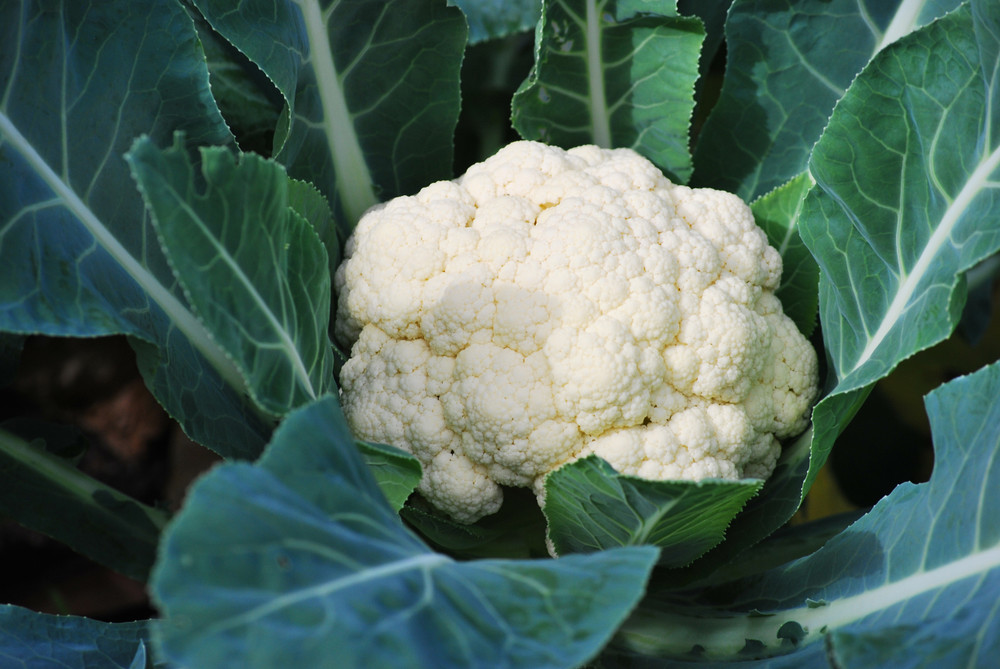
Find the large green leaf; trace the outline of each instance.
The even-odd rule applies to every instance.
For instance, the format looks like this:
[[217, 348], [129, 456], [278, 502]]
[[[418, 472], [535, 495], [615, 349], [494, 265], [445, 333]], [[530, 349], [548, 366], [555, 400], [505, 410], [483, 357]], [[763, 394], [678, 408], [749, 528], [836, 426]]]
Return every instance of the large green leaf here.
[[[667, 657], [685, 666], [695, 648], [697, 658], [708, 660], [767, 658], [750, 666], [919, 667], [993, 667], [1000, 652], [1000, 518], [1000, 467], [996, 456], [1000, 447], [1000, 363], [958, 379], [929, 394], [926, 403], [935, 439], [935, 470], [928, 484], [902, 484], [867, 514], [812, 555], [767, 572], [696, 594], [654, 596], [626, 626], [623, 641], [628, 652], [659, 656], [661, 666], [672, 666]], [[698, 607], [699, 614], [692, 617], [690, 607]]]
[[583, 144], [634, 148], [676, 180], [685, 181], [690, 176], [689, 129], [694, 102], [693, 96], [704, 29], [699, 19], [677, 16], [675, 3], [664, 3], [654, 11], [648, 4], [619, 0], [546, 0], [536, 34], [534, 69], [513, 97], [512, 123], [522, 137], [568, 148]]
[[619, 474], [606, 462], [592, 455], [560, 468], [546, 478], [545, 514], [548, 521], [548, 537], [559, 556], [576, 552], [587, 553], [617, 546], [648, 544], [660, 548], [660, 565], [673, 567], [684, 566], [702, 555], [721, 541], [730, 522], [762, 485], [760, 480], [728, 481], [724, 480], [688, 481], [652, 481]]
[[734, 523], [712, 564], [724, 563], [744, 547], [772, 533], [796, 511], [832, 445], [867, 397], [873, 383], [889, 373], [900, 361], [948, 336], [954, 329], [964, 298], [962, 273], [1000, 248], [1000, 202], [997, 190], [1000, 141], [997, 125], [999, 5], [986, 3], [964, 7], [886, 47], [858, 77], [835, 110], [813, 153], [809, 169], [817, 184], [804, 199], [798, 232], [820, 266], [820, 321], [832, 368], [825, 396], [814, 409], [812, 431], [788, 447], [761, 493]]
[[726, 23], [727, 68], [720, 98], [702, 129], [695, 154], [695, 184], [731, 191], [750, 201], [805, 171], [810, 151], [826, 125], [832, 109], [865, 64], [885, 46], [958, 5], [959, 0], [809, 0], [790, 2], [783, 0], [735, 0]]
[[70, 461], [47, 450], [61, 448], [51, 433], [48, 444], [40, 438], [29, 439], [6, 429], [14, 426], [5, 423], [0, 434], [0, 513], [16, 520], [22, 525], [50, 536], [88, 557], [134, 579], [145, 580], [154, 562], [160, 533], [167, 521], [167, 513], [148, 506], [79, 471]]
[[270, 428], [246, 399], [241, 375], [193, 314], [163, 256], [122, 157], [135, 137], [146, 132], [156, 141], [167, 141], [175, 130], [184, 130], [192, 142], [231, 143], [231, 137], [210, 95], [204, 59], [190, 19], [178, 4], [35, 2], [5, 0], [0, 5], [0, 260], [5, 272], [0, 285], [0, 330], [65, 336], [130, 335], [138, 353], [140, 368], [155, 395], [193, 438], [227, 455], [250, 457], [258, 453]]
[[983, 2], [962, 8], [881, 53], [858, 79], [836, 109], [810, 160], [810, 170], [818, 186], [804, 201], [800, 233], [821, 267], [820, 309], [827, 352], [838, 383], [813, 413], [816, 432], [809, 482], [823, 462], [832, 442], [853, 412], [845, 408], [868, 386], [888, 374], [900, 361], [947, 338], [954, 330], [965, 299], [963, 272], [1000, 250], [1000, 116], [996, 112], [1000, 89], [1000, 6]]
[[411, 193], [434, 180], [452, 178], [452, 138], [459, 111], [459, 76], [467, 29], [461, 11], [442, 0], [248, 0], [234, 5], [228, 0], [194, 0], [213, 27], [268, 74], [286, 101], [286, 115], [276, 137], [275, 157], [286, 165], [291, 175], [314, 183], [330, 200], [343, 232], [348, 233], [363, 212], [380, 200]]
[[12, 669], [146, 669], [154, 666], [148, 652], [148, 622], [108, 623], [77, 616], [61, 616], [38, 613], [18, 606], [0, 605], [0, 665]]
[[413, 667], [575, 667], [595, 655], [639, 599], [657, 553], [650, 547], [621, 548], [592, 555], [535, 561], [484, 560], [460, 563], [431, 551], [403, 527], [358, 454], [335, 399], [328, 398], [288, 415], [258, 466], [237, 463], [218, 466], [191, 489], [187, 504], [167, 531], [152, 584], [163, 619], [157, 630], [158, 646], [166, 660], [185, 666], [272, 667], [276, 666]]
[[224, 147], [202, 148], [199, 172], [193, 164], [179, 136], [172, 147], [161, 152], [147, 138], [137, 142], [127, 157], [152, 214], [158, 236], [191, 304], [202, 321], [248, 381], [249, 393], [267, 411], [278, 416], [317, 397], [333, 387], [333, 355], [328, 333], [331, 299], [331, 282], [326, 251], [311, 225], [289, 203], [289, 179], [281, 165], [249, 153], [238, 157]]

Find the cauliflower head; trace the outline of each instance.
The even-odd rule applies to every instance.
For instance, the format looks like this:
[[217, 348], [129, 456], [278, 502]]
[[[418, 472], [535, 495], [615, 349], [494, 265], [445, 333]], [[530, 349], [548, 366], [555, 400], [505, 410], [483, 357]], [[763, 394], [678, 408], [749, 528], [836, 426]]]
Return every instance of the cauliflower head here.
[[603, 457], [619, 472], [650, 479], [765, 478], [774, 470], [782, 439], [804, 430], [817, 388], [817, 354], [783, 311], [774, 293], [781, 275], [781, 260], [740, 198], [725, 192], [674, 185], [651, 163], [632, 150], [583, 146], [568, 150], [522, 140], [509, 145], [456, 180], [431, 184], [415, 195], [396, 198], [367, 212], [355, 229], [334, 280], [339, 299], [334, 335], [353, 350], [341, 373], [342, 404], [349, 423], [359, 437], [400, 447], [417, 457], [425, 469], [419, 490], [432, 504], [460, 522], [471, 522], [500, 509], [503, 486], [533, 486], [541, 501], [545, 474], [589, 453]]

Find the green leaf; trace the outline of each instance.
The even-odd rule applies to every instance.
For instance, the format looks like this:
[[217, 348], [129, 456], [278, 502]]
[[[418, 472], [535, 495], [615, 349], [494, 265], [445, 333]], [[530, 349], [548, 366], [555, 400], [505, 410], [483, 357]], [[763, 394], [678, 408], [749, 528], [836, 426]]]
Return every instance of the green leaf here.
[[511, 34], [531, 29], [538, 22], [541, 12], [541, 0], [473, 0], [454, 0], [453, 4], [457, 5], [464, 13], [469, 25], [469, 43], [474, 44], [490, 39], [506, 37]]
[[679, 17], [669, 3], [655, 9], [643, 3], [609, 0], [546, 0], [536, 34], [534, 69], [513, 97], [512, 123], [522, 137], [568, 148], [584, 144], [632, 148], [652, 161], [671, 178], [684, 183], [690, 175], [689, 128], [694, 102], [694, 84], [698, 77], [698, 59], [704, 32], [699, 19]]
[[329, 274], [332, 278], [341, 260], [340, 252], [343, 240], [339, 237], [337, 228], [328, 201], [311, 183], [289, 178], [287, 185], [288, 206], [295, 210], [302, 218], [309, 222], [323, 243], [327, 253]]
[[811, 0], [777, 3], [770, 0], [735, 0], [730, 10], [726, 26], [727, 66], [721, 95], [700, 133], [695, 155], [695, 184], [735, 192], [748, 201], [765, 194], [805, 171], [811, 148], [824, 130], [833, 108], [858, 73], [875, 54], [899, 38], [959, 5], [959, 0], [865, 0]]
[[60, 616], [40, 613], [12, 605], [0, 605], [0, 664], [13, 669], [18, 667], [29, 668], [57, 667], [65, 669], [144, 669], [152, 664], [148, 662], [149, 624], [145, 621], [122, 623], [109, 623], [76, 616]]
[[559, 555], [580, 552], [588, 553], [617, 546], [648, 544], [660, 548], [660, 566], [685, 566], [722, 541], [731, 520], [764, 483], [760, 480], [653, 481], [619, 474], [606, 462], [596, 456], [589, 456], [559, 468], [547, 477], [544, 513], [548, 521], [548, 537]]
[[212, 29], [200, 14], [185, 0], [184, 4], [192, 16], [205, 52], [212, 93], [223, 116], [232, 130], [241, 149], [248, 152], [252, 151], [267, 156], [271, 153], [274, 132], [283, 109], [283, 101], [279, 92], [263, 73], [248, 58]]
[[802, 241], [798, 230], [804, 199], [814, 184], [808, 174], [803, 174], [752, 203], [751, 208], [757, 223], [767, 233], [770, 244], [779, 251], [783, 264], [781, 283], [776, 293], [782, 303], [784, 313], [790, 317], [805, 336], [810, 336], [815, 328], [818, 308], [818, 293], [819, 271], [816, 262]]
[[138, 580], [145, 580], [153, 564], [161, 531], [166, 524], [167, 516], [163, 511], [147, 506], [80, 471], [69, 461], [45, 449], [59, 450], [61, 444], [37, 440], [30, 441], [4, 429], [0, 430], [0, 514], [16, 519], [20, 524], [54, 538], [80, 553], [120, 573]]
[[1000, 250], [1000, 135], [997, 118], [1000, 11], [993, 5], [976, 5], [977, 13], [964, 7], [885, 49], [860, 76], [835, 111], [810, 160], [810, 170], [817, 184], [804, 203], [800, 233], [821, 267], [820, 310], [826, 346], [837, 384], [815, 410], [816, 435], [807, 486], [853, 411], [848, 408], [857, 394], [889, 373], [900, 361], [947, 338], [954, 330], [965, 299], [963, 272]]
[[399, 449], [387, 445], [358, 441], [356, 443], [365, 461], [393, 509], [399, 511], [420, 482], [422, 471], [419, 461], [411, 455]]
[[203, 55], [190, 19], [178, 3], [99, 3], [55, 2], [5, 2], [0, 35], [0, 189], [0, 263], [5, 269], [0, 287], [0, 329], [15, 333], [66, 336], [130, 335], [144, 378], [158, 399], [192, 438], [229, 456], [254, 457], [262, 447], [270, 426], [246, 398], [241, 375], [193, 314], [160, 249], [122, 156], [136, 136], [146, 132], [156, 141], [169, 140], [175, 130], [184, 130], [192, 142], [231, 143], [232, 139], [211, 97]]
[[235, 6], [228, 0], [194, 0], [211, 25], [266, 73], [284, 97], [286, 105], [285, 127], [279, 125], [274, 154], [294, 177], [313, 182], [330, 200], [342, 232], [348, 234], [364, 211], [381, 200], [413, 192], [433, 181], [451, 178], [452, 138], [459, 111], [459, 76], [467, 29], [461, 11], [440, 0], [248, 0]]
[[418, 496], [413, 497], [401, 511], [401, 517], [420, 533], [421, 537], [435, 548], [453, 557], [461, 559], [482, 558], [516, 558], [549, 557], [549, 552], [546, 543], [546, 522], [533, 491], [526, 488], [505, 488], [503, 504], [498, 512], [485, 517], [473, 524], [461, 524], [444, 515]]
[[996, 188], [1000, 150], [1000, 134], [996, 130], [998, 44], [994, 35], [1000, 35], [996, 8], [987, 3], [973, 12], [967, 6], [887, 46], [857, 78], [835, 110], [811, 160], [811, 175], [817, 183], [804, 200], [798, 231], [820, 267], [820, 319], [832, 373], [827, 382], [827, 394], [814, 409], [812, 430], [787, 447], [761, 493], [732, 524], [725, 543], [701, 565], [702, 571], [727, 562], [746, 547], [766, 537], [794, 515], [834, 442], [870, 394], [872, 384], [890, 372], [900, 361], [948, 336], [954, 329], [964, 298], [962, 273], [1000, 248], [1000, 202]]
[[[302, 475], [295, 480], [295, 488], [300, 491], [320, 495], [328, 482], [323, 470], [332, 466], [324, 451], [331, 440], [350, 439], [355, 445], [378, 484], [379, 488], [394, 510], [398, 510], [418, 485], [421, 477], [421, 468], [418, 460], [411, 455], [391, 446], [358, 441], [354, 440], [343, 416], [336, 395], [326, 395], [317, 402], [322, 409], [315, 409], [312, 421], [287, 421], [279, 428], [274, 437], [282, 442], [295, 444], [294, 449], [289, 447], [277, 465], [266, 452], [262, 462], [270, 462], [272, 470]], [[319, 476], [312, 476], [313, 472], [320, 472]]]
[[158, 646], [166, 660], [185, 666], [324, 666], [334, 659], [339, 666], [419, 666], [452, 667], [491, 666], [574, 667], [596, 654], [640, 597], [656, 556], [650, 547], [621, 548], [597, 554], [538, 561], [486, 560], [460, 563], [431, 551], [403, 527], [360, 457], [336, 403], [329, 398], [288, 415], [259, 465], [228, 464], [215, 468], [192, 488], [186, 505], [167, 531], [152, 588], [164, 618], [157, 628]]
[[[936, 448], [935, 469], [929, 483], [914, 485], [905, 482], [867, 514], [812, 555], [725, 587], [699, 593], [655, 598], [656, 607], [642, 609], [626, 626], [622, 642], [633, 652], [658, 656], [665, 667], [667, 657], [682, 658], [695, 646], [700, 646], [699, 657], [706, 660], [736, 659], [749, 648], [757, 658], [775, 656], [752, 666], [825, 666], [824, 657], [834, 666], [864, 667], [895, 666], [991, 666], [1000, 652], [1000, 621], [997, 604], [1000, 587], [1000, 516], [995, 511], [1000, 501], [1000, 470], [996, 458], [1000, 442], [1000, 366], [996, 364], [954, 381], [931, 393], [926, 400]], [[699, 606], [699, 616], [689, 615], [691, 606]]]
[[314, 229], [289, 205], [288, 178], [280, 165], [250, 153], [237, 157], [225, 148], [202, 148], [200, 172], [194, 167], [179, 135], [169, 149], [160, 151], [147, 139], [138, 140], [127, 157], [152, 214], [155, 227], [169, 260], [197, 314], [246, 379], [251, 396], [265, 410], [279, 416], [333, 388], [333, 356], [328, 334], [331, 293], [327, 254]]

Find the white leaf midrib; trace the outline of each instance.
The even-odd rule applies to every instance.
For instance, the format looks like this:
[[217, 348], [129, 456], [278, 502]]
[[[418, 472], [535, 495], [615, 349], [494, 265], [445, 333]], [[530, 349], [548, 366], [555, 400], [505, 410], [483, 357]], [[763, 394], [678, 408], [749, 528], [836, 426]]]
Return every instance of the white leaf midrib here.
[[851, 369], [844, 372], [841, 378], [846, 378], [867, 363], [910, 306], [910, 302], [919, 286], [938, 257], [941, 250], [949, 241], [956, 226], [974, 198], [989, 184], [991, 175], [1000, 167], [1000, 146], [981, 161], [969, 177], [959, 193], [949, 205], [916, 262], [901, 282], [878, 327], [869, 340]]
[[591, 118], [593, 133], [593, 143], [602, 148], [611, 148], [611, 133], [604, 79], [604, 65], [603, 61], [600, 16], [604, 4], [599, 7], [596, 0], [587, 0], [585, 21], [586, 25], [586, 41], [587, 74], [590, 97]]
[[323, 117], [322, 126], [330, 152], [335, 174], [337, 195], [341, 198], [345, 214], [353, 227], [367, 209], [378, 202], [374, 187], [374, 181], [359, 142], [352, 115], [348, 107], [342, 79], [333, 60], [333, 54], [328, 34], [329, 17], [325, 16], [318, 0], [294, 0], [302, 10], [309, 47], [308, 64], [314, 71]]

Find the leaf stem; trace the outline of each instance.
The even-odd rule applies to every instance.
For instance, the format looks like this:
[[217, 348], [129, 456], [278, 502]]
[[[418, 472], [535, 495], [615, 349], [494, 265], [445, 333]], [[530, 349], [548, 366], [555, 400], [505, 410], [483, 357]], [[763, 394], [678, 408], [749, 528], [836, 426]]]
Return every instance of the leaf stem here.
[[347, 105], [342, 81], [336, 69], [328, 34], [327, 19], [322, 13], [318, 0], [300, 0], [298, 3], [302, 10], [310, 50], [309, 57], [315, 72], [323, 110], [323, 125], [334, 166], [337, 194], [341, 199], [344, 212], [352, 227], [367, 209], [378, 202], [372, 177], [357, 136], [352, 117]]
[[611, 136], [610, 121], [607, 108], [602, 56], [601, 20], [596, 1], [588, 0], [586, 6], [586, 46], [588, 79], [590, 96], [591, 118], [593, 134], [593, 142], [597, 145], [604, 148], [611, 148]]

